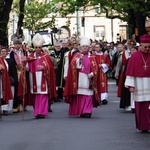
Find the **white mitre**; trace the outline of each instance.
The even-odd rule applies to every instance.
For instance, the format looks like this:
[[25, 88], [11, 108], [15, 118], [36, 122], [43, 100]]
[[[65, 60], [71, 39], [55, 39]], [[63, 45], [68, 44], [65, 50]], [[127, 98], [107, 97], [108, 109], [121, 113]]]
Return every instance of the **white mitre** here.
[[84, 37], [82, 38], [81, 38], [80, 42], [80, 46], [87, 45], [85, 46], [90, 46], [91, 44], [91, 42], [89, 38], [85, 37]]
[[43, 46], [43, 45], [45, 42], [43, 37], [41, 37], [43, 36], [38, 33], [36, 33], [33, 38], [32, 40], [32, 44], [33, 42], [34, 47], [37, 46]]

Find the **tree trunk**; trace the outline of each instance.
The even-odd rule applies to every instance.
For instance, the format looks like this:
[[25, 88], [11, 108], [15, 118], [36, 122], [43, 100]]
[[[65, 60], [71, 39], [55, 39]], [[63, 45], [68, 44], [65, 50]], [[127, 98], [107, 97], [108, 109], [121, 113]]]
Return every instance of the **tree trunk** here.
[[19, 6], [20, 14], [19, 12], [19, 17], [17, 25], [17, 37], [19, 38], [23, 38], [23, 30], [22, 30], [24, 15], [24, 10], [25, 0], [20, 0]]
[[13, 0], [0, 0], [0, 45], [7, 46], [8, 44], [8, 30], [7, 28], [9, 27], [7, 27], [9, 19], [9, 15], [10, 13]]
[[135, 16], [136, 14], [136, 19], [138, 31], [138, 36], [140, 36], [147, 33], [145, 26], [146, 17], [147, 16], [143, 15], [143, 13], [139, 11], [137, 12], [136, 12]]
[[136, 20], [134, 13], [135, 12], [131, 9], [129, 9], [128, 14], [128, 33], [129, 37], [127, 38], [132, 38], [133, 34], [135, 34], [136, 23], [135, 19]]

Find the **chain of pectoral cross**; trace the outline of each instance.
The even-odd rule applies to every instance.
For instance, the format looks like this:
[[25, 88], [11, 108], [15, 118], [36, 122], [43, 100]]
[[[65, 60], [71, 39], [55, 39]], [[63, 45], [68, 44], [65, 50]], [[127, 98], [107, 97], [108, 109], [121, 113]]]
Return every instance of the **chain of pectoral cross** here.
[[[141, 52], [141, 57], [142, 57], [144, 64], [143, 68], [146, 70], [148, 66], [147, 66], [147, 62], [146, 62], [147, 60], [145, 61], [145, 60]], [[148, 58], [147, 58], [148, 59]]]

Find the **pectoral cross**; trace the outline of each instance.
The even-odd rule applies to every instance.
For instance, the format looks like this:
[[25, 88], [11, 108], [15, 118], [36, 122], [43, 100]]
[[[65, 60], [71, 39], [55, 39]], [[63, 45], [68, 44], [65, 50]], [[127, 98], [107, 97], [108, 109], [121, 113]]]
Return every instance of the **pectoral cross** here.
[[145, 69], [145, 71], [148, 66], [147, 67], [146, 62], [144, 66], [143, 66]]

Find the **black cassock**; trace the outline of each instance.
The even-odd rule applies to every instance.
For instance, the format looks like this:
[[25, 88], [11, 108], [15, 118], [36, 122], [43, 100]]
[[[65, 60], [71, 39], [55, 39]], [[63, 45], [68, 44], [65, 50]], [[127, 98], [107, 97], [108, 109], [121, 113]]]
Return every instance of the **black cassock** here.
[[126, 74], [126, 69], [128, 64], [129, 58], [126, 62], [125, 66], [124, 70], [125, 68], [123, 78], [123, 83], [121, 89], [122, 87], [122, 91], [120, 99], [120, 108], [124, 108], [130, 106], [131, 104], [130, 105], [131, 94], [128, 87], [127, 89], [124, 85], [126, 77], [125, 72]]

